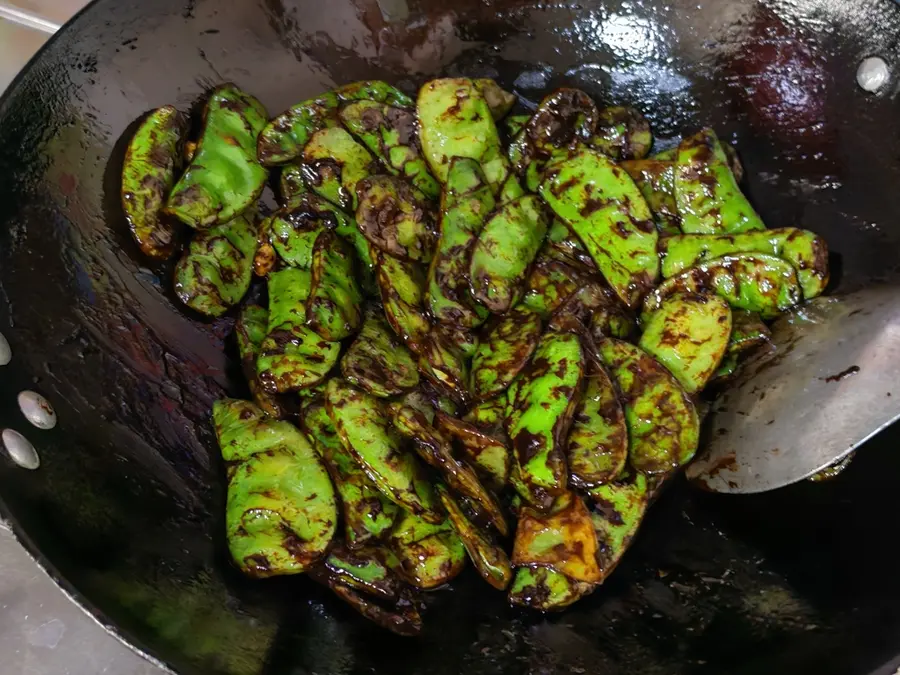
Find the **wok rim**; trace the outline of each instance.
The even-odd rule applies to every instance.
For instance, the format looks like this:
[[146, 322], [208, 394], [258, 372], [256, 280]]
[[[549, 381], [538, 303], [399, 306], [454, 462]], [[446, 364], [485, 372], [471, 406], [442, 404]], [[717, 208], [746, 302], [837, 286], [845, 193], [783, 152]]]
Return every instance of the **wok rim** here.
[[[172, 675], [179, 675], [172, 666], [154, 654], [126, 629], [117, 626], [97, 605], [92, 602], [53, 565], [29, 536], [0, 493], [0, 518], [3, 524], [7, 526], [15, 541], [40, 571], [45, 574], [64, 595], [70, 601], [108, 635], [114, 638], [132, 652], [163, 671]], [[0, 96], [0, 112], [19, 95], [18, 89], [29, 73], [43, 58], [52, 46], [94, 9], [99, 0], [91, 0], [45, 41], [18, 72]]]
[[[16, 542], [41, 571], [45, 574], [64, 595], [108, 635], [114, 638], [128, 649], [165, 673], [179, 675], [172, 665], [154, 654], [153, 650], [143, 644], [129, 629], [118, 626], [94, 603], [71, 583], [43, 553], [28, 534], [0, 494], [0, 526], [6, 525]], [[17, 73], [0, 96], [0, 114], [20, 95], [18, 90], [31, 71], [42, 61], [59, 39], [63, 39], [96, 10], [101, 0], [90, 0], [87, 4], [79, 10], [42, 44]], [[894, 675], [900, 671], [900, 646], [895, 656], [870, 671], [870, 675]], [[900, 0], [893, 0], [892, 4], [899, 4]]]

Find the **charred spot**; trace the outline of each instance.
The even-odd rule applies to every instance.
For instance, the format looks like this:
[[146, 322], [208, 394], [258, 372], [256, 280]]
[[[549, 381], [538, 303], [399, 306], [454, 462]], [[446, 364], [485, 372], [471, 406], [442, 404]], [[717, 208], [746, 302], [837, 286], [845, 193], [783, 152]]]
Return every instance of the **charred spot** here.
[[[553, 195], [557, 197], [562, 197], [563, 194], [577, 185], [580, 181], [579, 177], [574, 176], [558, 184], [554, 181], [552, 181], [550, 190]], [[548, 178], [550, 175], [548, 172]], [[553, 178], [555, 178], [554, 174]]]
[[295, 337], [291, 331], [284, 329], [277, 329], [268, 334], [268, 340], [272, 342], [279, 352], [283, 352], [288, 345], [295, 343]]
[[176, 162], [169, 148], [161, 143], [157, 143], [153, 147], [149, 154], [148, 159], [152, 165], [160, 169], [171, 170]]
[[360, 121], [363, 131], [370, 132], [376, 131], [385, 123], [385, 118], [380, 108], [374, 107], [366, 107], [360, 115]]
[[222, 95], [216, 95], [216, 102], [221, 109], [233, 112], [243, 116], [249, 108], [248, 102], [240, 97], [229, 97]]
[[[286, 134], [292, 132], [294, 123], [294, 117], [290, 114], [283, 114], [275, 118], [271, 125], [271, 129], [279, 133]], [[261, 140], [273, 144], [277, 144], [278, 140], [269, 138], [262, 134]], [[270, 152], [274, 152], [274, 150], [270, 150]]]
[[455, 93], [456, 100], [454, 104], [447, 108], [442, 116], [451, 119], [458, 117], [462, 110], [462, 105], [470, 98], [466, 89], [460, 89]]
[[583, 91], [572, 88], [561, 88], [545, 98], [525, 127], [526, 134], [536, 146], [563, 148], [578, 140], [586, 141], [592, 136], [597, 125], [598, 111], [593, 101]]
[[812, 243], [813, 258], [811, 267], [819, 278], [826, 279], [828, 275], [828, 263], [829, 253], [826, 241], [821, 237], [816, 236]]
[[714, 158], [711, 144], [712, 142], [708, 134], [703, 133], [685, 142], [682, 149], [693, 151], [692, 160], [701, 163], [710, 163]]
[[306, 550], [305, 543], [294, 533], [285, 529], [285, 533], [282, 540], [282, 545], [287, 552], [293, 557], [298, 560], [304, 560], [309, 558], [310, 552]]
[[270, 563], [267, 557], [262, 554], [253, 554], [255, 555], [246, 556], [243, 561], [246, 572], [251, 576], [261, 576], [267, 574], [271, 569]]
[[521, 430], [512, 440], [514, 449], [517, 454], [520, 463], [525, 464], [538, 455], [546, 449], [546, 439], [544, 436], [530, 432], [526, 430]]
[[313, 186], [320, 187], [327, 181], [340, 182], [342, 173], [342, 163], [333, 158], [321, 158], [305, 163], [301, 167], [301, 172], [306, 180]]
[[387, 108], [386, 118], [388, 126], [398, 133], [398, 144], [406, 146], [412, 146], [418, 144], [417, 122], [415, 114], [402, 108], [392, 107]]
[[646, 220], [632, 219], [632, 223], [636, 229], [640, 231], [649, 234], [656, 230], [656, 226], [652, 219], [650, 220]]
[[[579, 211], [580, 214], [584, 219], [603, 208], [609, 205], [610, 201], [606, 199], [589, 197], [585, 200], [584, 205]], [[617, 221], [615, 226], [620, 236], [627, 237], [629, 233], [624, 228], [621, 222]]]
[[[154, 174], [148, 174], [142, 178], [139, 184], [141, 189], [145, 191], [151, 192], [161, 198], [164, 194], [166, 192], [167, 186], [164, 180], [161, 176]], [[150, 204], [145, 203], [144, 208], [150, 207]], [[153, 198], [148, 198], [148, 202]]]

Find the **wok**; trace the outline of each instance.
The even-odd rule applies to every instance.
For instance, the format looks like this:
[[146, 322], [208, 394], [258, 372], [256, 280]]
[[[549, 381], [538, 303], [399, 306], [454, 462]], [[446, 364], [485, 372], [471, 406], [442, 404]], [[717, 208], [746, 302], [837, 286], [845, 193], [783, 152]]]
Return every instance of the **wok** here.
[[[800, 225], [826, 236], [834, 252], [835, 293], [894, 278], [900, 243], [900, 133], [894, 80], [876, 96], [856, 88], [855, 71], [861, 59], [876, 54], [900, 68], [900, 8], [886, 0], [794, 0], [762, 4], [751, 0], [583, 0], [563, 3], [406, 0], [156, 0], [98, 0], [74, 19], [28, 66], [0, 101], [0, 328], [11, 344], [13, 361], [2, 370], [0, 426], [19, 430], [37, 447], [42, 465], [32, 472], [0, 460], [0, 507], [24, 545], [78, 602], [135, 647], [183, 674], [426, 673], [430, 675], [540, 673], [870, 673], [900, 653], [900, 578], [895, 565], [900, 529], [894, 496], [900, 461], [896, 426], [867, 444], [844, 475], [827, 485], [799, 484], [768, 495], [741, 497], [704, 494], [679, 481], [660, 498], [621, 567], [600, 590], [560, 615], [541, 616], [511, 608], [469, 570], [449, 591], [430, 594], [424, 636], [401, 639], [370, 625], [305, 578], [249, 582], [230, 566], [223, 536], [224, 470], [212, 436], [208, 413], [216, 397], [243, 392], [228, 318], [209, 322], [187, 313], [172, 295], [169, 267], [152, 267], [132, 243], [118, 205], [118, 173], [132, 122], [150, 108], [171, 102], [186, 110], [214, 83], [231, 80], [261, 98], [272, 114], [337, 83], [377, 76], [412, 90], [429, 75], [492, 75], [528, 103], [563, 82], [584, 88], [601, 102], [622, 101], [641, 108], [663, 140], [708, 124], [739, 146], [747, 170], [746, 189], [770, 226]], [[27, 425], [14, 401], [25, 389], [42, 392], [55, 407], [60, 423], [48, 432]]]

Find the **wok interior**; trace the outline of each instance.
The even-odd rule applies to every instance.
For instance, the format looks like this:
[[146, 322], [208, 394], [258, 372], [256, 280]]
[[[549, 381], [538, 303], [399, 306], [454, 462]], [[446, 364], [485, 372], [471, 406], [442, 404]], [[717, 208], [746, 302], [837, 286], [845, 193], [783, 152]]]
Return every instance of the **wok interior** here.
[[[893, 274], [897, 248], [895, 186], [900, 182], [893, 91], [872, 98], [856, 88], [853, 75], [860, 58], [876, 53], [897, 64], [900, 12], [892, 2], [620, 2], [540, 5], [509, 0], [492, 4], [360, 0], [328, 3], [281, 0], [127, 2], [102, 0], [87, 10], [41, 54], [0, 103], [0, 299], [0, 325], [13, 346], [14, 362], [3, 371], [0, 425], [16, 428], [36, 443], [43, 466], [33, 473], [0, 463], [2, 509], [26, 544], [78, 599], [134, 643], [184, 673], [642, 673], [869, 672], [895, 655], [900, 642], [892, 489], [899, 463], [893, 429], [871, 441], [840, 480], [750, 497], [706, 496], [678, 481], [654, 506], [630, 553], [602, 589], [564, 613], [545, 617], [512, 609], [469, 570], [451, 591], [429, 594], [426, 635], [413, 641], [396, 638], [368, 624], [303, 578], [250, 582], [229, 566], [223, 535], [224, 473], [209, 425], [210, 404], [225, 393], [243, 394], [228, 318], [208, 323], [185, 313], [170, 291], [171, 268], [150, 266], [131, 242], [118, 206], [118, 171], [133, 121], [150, 108], [171, 102], [186, 110], [214, 83], [230, 80], [259, 97], [273, 114], [334, 84], [379, 77], [412, 91], [430, 75], [492, 76], [530, 103], [561, 83], [583, 88], [599, 101], [633, 104], [648, 116], [662, 145], [706, 124], [737, 144], [747, 170], [745, 188], [769, 226], [797, 225], [823, 234], [835, 252], [836, 291], [850, 290]], [[12, 402], [22, 389], [37, 389], [54, 403], [61, 423], [50, 433], [27, 427]]]

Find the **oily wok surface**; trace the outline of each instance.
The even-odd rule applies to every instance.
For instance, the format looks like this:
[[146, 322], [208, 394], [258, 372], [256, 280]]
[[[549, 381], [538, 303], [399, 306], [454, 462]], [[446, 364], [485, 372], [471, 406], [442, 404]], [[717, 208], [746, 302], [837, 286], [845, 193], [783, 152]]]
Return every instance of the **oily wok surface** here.
[[[187, 111], [214, 82], [233, 81], [258, 96], [272, 113], [342, 82], [379, 77], [412, 91], [430, 75], [492, 76], [530, 103], [562, 83], [581, 87], [602, 103], [632, 104], [648, 116], [657, 136], [674, 139], [708, 124], [738, 147], [748, 174], [744, 187], [767, 224], [808, 228], [826, 237], [834, 253], [832, 293], [893, 278], [898, 240], [895, 191], [900, 172], [893, 84], [876, 97], [855, 88], [857, 62], [874, 53], [899, 63], [900, 11], [892, 2], [677, 2], [553, 4], [459, 2], [449, 11], [444, 3], [306, 2], [108, 2], [90, 6], [38, 56], [0, 102], [0, 328], [12, 345], [14, 361], [2, 371], [0, 425], [24, 432], [41, 452], [42, 468], [30, 473], [0, 461], [2, 510], [26, 545], [78, 599], [131, 642], [183, 673], [642, 673], [871, 672], [900, 651], [892, 489], [898, 467], [894, 430], [875, 438], [836, 483], [799, 485], [764, 497], [707, 496], [677, 481], [660, 499], [620, 568], [594, 595], [560, 615], [536, 616], [509, 608], [501, 594], [488, 594], [470, 569], [451, 591], [430, 596], [426, 634], [413, 642], [384, 634], [305, 579], [248, 582], [229, 566], [223, 535], [224, 473], [207, 415], [215, 398], [244, 394], [229, 316], [210, 322], [185, 312], [171, 292], [171, 268], [150, 263], [131, 241], [118, 204], [118, 175], [134, 119], [169, 101]], [[13, 402], [22, 389], [37, 389], [54, 403], [60, 422], [46, 433], [27, 426]]]

